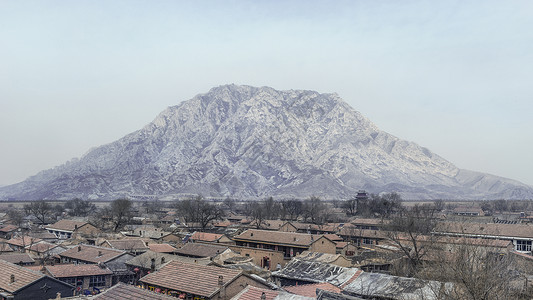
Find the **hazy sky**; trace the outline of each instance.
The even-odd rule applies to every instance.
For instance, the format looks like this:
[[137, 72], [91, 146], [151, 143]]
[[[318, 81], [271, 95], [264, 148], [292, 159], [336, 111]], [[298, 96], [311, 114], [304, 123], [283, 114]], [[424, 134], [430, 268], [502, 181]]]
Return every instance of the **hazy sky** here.
[[114, 141], [152, 121], [162, 110], [219, 85], [230, 83], [272, 87], [278, 89], [304, 89], [336, 93], [382, 129], [396, 136], [423, 145], [461, 168], [485, 172], [518, 180], [533, 186], [533, 1], [374, 1], [48, 1], [0, 0], [0, 184], [11, 184], [86, 153], [90, 148]]

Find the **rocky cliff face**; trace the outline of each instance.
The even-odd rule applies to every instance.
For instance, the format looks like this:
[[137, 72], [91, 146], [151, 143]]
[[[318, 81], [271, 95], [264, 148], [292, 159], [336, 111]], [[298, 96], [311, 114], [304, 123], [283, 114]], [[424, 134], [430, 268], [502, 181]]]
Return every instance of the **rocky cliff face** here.
[[329, 199], [350, 197], [361, 188], [371, 192], [396, 191], [401, 193], [404, 199], [426, 199], [533, 198], [533, 188], [515, 181], [495, 176], [459, 169], [449, 162], [417, 144], [401, 140], [379, 129], [335, 94], [322, 94], [312, 91], [278, 91], [268, 87], [257, 87], [228, 85], [218, 87], [164, 111], [151, 123], [115, 142], [95, 148], [82, 157], [55, 168], [41, 172], [23, 182], [0, 189], [0, 198], [35, 199], [69, 199], [75, 197], [109, 199], [125, 196], [154, 195], [160, 198], [191, 194], [220, 197], [228, 196], [245, 199], [269, 196], [302, 198], [314, 195]]

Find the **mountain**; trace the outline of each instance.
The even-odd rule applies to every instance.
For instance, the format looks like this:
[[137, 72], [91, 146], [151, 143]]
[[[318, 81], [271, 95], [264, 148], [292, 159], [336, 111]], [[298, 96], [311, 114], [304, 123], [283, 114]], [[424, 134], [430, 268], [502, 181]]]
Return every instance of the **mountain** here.
[[336, 95], [300, 90], [280, 91], [267, 87], [227, 85], [218, 87], [163, 111], [155, 120], [144, 127], [112, 143], [95, 148], [79, 159], [75, 159], [55, 168], [43, 171], [18, 184], [0, 188], [0, 199], [71, 199], [75, 197], [94, 199], [115, 199], [119, 197], [155, 197], [164, 199], [195, 194], [214, 197], [233, 197], [243, 199], [262, 198], [267, 196], [304, 198], [314, 195], [327, 199], [352, 197], [360, 188], [374, 193], [397, 191], [406, 199], [533, 199], [533, 188], [519, 182], [497, 176], [459, 169], [450, 162], [415, 143], [405, 141], [380, 130], [376, 126]]

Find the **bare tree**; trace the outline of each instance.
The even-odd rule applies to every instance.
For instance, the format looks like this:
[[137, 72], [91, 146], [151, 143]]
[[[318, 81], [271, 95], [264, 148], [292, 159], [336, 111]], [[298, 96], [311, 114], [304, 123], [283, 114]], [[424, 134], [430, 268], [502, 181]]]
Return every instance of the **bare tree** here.
[[124, 198], [114, 200], [104, 213], [108, 215], [111, 219], [113, 226], [113, 231], [116, 232], [120, 229], [131, 220], [132, 216], [132, 204], [131, 200]]
[[327, 219], [329, 216], [329, 210], [319, 197], [313, 196], [310, 199], [304, 202], [304, 216], [306, 220], [312, 223], [317, 224], [321, 224], [327, 221]]
[[288, 214], [289, 220], [294, 220], [296, 219], [302, 214], [303, 210], [303, 206], [302, 201], [294, 199], [290, 199], [290, 200], [281, 201], [282, 209], [287, 216]]
[[388, 239], [391, 243], [400, 249], [407, 259], [407, 267], [406, 274], [399, 274], [410, 277], [414, 276], [419, 272], [422, 267], [423, 258], [430, 252], [433, 245], [434, 239], [432, 233], [436, 225], [436, 220], [434, 217], [434, 211], [428, 211], [417, 206], [409, 210], [403, 209], [395, 216], [385, 228], [385, 232]]
[[202, 196], [199, 195], [193, 198], [177, 202], [176, 205], [187, 222], [191, 222], [198, 223], [203, 230], [208, 226], [210, 222], [222, 218], [223, 214], [223, 210], [219, 207], [212, 203], [207, 202]]
[[43, 200], [39, 200], [41, 201], [35, 201], [31, 202], [28, 204], [24, 205], [24, 209], [27, 215], [32, 215], [42, 224], [48, 223], [46, 222], [51, 219], [52, 211], [53, 207], [47, 202]]
[[524, 299], [531, 299], [532, 294], [524, 297], [521, 283], [519, 286], [514, 285], [512, 281], [518, 279], [518, 275], [510, 268], [511, 264], [511, 260], [508, 254], [499, 253], [487, 250], [491, 248], [479, 244], [475, 245], [463, 244], [451, 251], [437, 255], [437, 262], [433, 268], [433, 279], [443, 281], [452, 281], [455, 285], [454, 289], [447, 294], [453, 299], [476, 300]]
[[72, 216], [80, 216], [85, 217], [94, 212], [96, 208], [94, 204], [87, 200], [84, 200], [77, 198], [70, 200], [65, 203], [65, 208], [70, 209], [69, 214]]
[[251, 225], [255, 227], [256, 229], [260, 229], [262, 226], [266, 224], [265, 220], [267, 219], [266, 214], [266, 213], [262, 204], [262, 203], [255, 201], [251, 202], [246, 203], [245, 210], [246, 214], [251, 220]]

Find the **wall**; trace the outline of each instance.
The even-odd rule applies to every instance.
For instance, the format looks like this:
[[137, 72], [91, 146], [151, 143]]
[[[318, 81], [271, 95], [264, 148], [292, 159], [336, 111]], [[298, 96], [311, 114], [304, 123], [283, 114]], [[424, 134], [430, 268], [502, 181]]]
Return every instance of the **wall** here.
[[232, 250], [238, 253], [242, 256], [247, 256], [252, 257], [253, 263], [259, 266], [262, 266], [262, 261], [264, 257], [268, 257], [270, 261], [270, 270], [275, 270], [278, 263], [279, 263], [281, 267], [285, 266], [286, 262], [284, 259], [284, 255], [283, 252], [265, 249], [239, 246], [227, 246]]
[[318, 252], [323, 253], [336, 254], [336, 244], [328, 239], [324, 237], [321, 237], [312, 244], [311, 245], [309, 249], [310, 252]]

